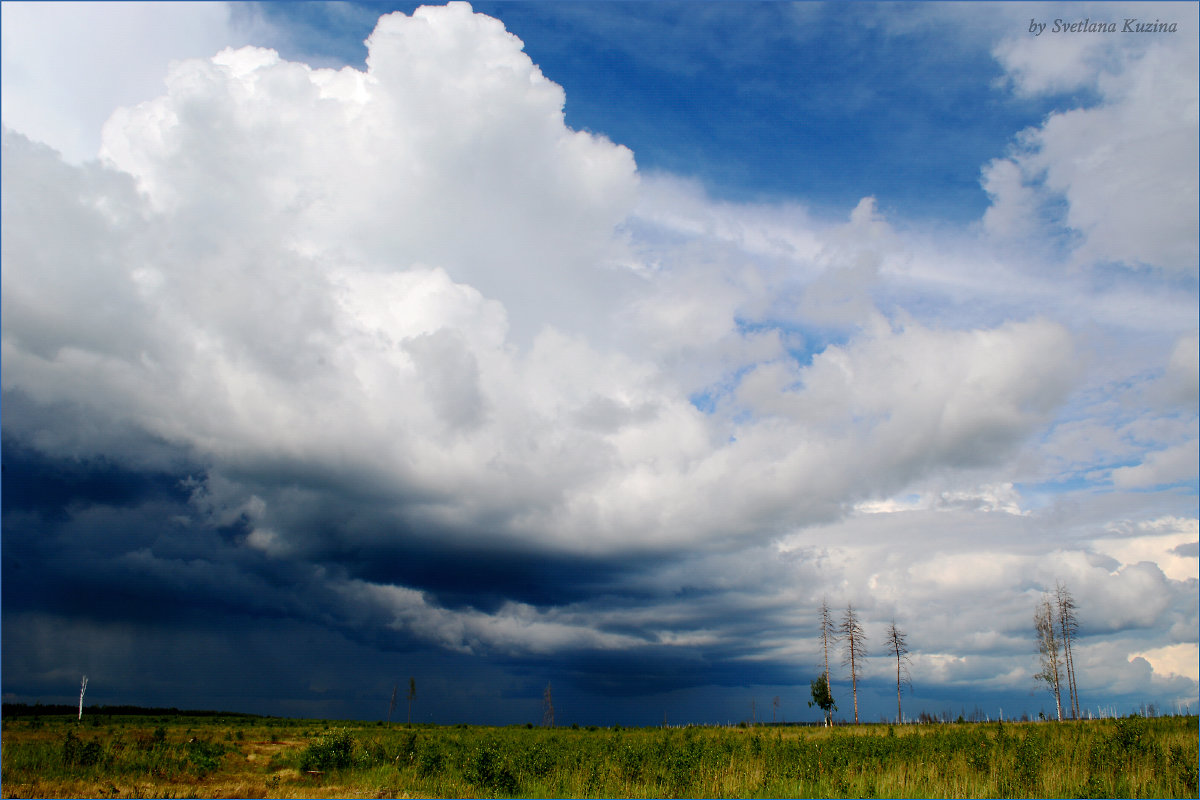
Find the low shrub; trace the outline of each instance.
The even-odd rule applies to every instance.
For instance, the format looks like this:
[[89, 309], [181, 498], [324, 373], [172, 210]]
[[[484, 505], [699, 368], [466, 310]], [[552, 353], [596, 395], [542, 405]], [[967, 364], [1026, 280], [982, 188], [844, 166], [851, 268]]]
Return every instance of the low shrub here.
[[475, 785], [508, 795], [516, 794], [518, 786], [518, 781], [499, 747], [492, 741], [488, 741], [473, 750], [465, 765], [464, 775], [468, 781]]
[[326, 731], [316, 740], [309, 743], [300, 755], [299, 770], [303, 772], [312, 771], [323, 771], [333, 769], [345, 769], [350, 767], [353, 759], [356, 744], [353, 735], [345, 728]]
[[225, 746], [218, 743], [205, 741], [201, 739], [192, 739], [187, 745], [187, 758], [193, 770], [198, 776], [202, 777], [216, 770], [220, 766], [220, 761], [226, 750]]
[[61, 753], [63, 766], [73, 766], [90, 767], [98, 765], [105, 760], [104, 749], [100, 742], [94, 739], [84, 742], [76, 736], [73, 730], [68, 730], [62, 744]]

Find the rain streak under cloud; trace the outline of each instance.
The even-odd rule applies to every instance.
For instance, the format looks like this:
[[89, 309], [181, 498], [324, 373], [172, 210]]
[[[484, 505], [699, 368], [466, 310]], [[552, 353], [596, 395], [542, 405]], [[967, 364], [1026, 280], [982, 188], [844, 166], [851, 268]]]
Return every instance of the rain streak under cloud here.
[[[785, 718], [818, 718], [805, 704], [821, 661], [817, 606], [855, 604], [876, 647], [893, 616], [909, 636], [914, 694], [905, 709], [1037, 712], [1049, 698], [1035, 686], [1034, 608], [1041, 594], [1064, 581], [1080, 606], [1075, 658], [1083, 706], [1197, 706], [1198, 115], [1196, 6], [1154, 7], [1182, 32], [1146, 37], [1033, 38], [1021, 18], [1075, 15], [1079, 6], [857, 6], [857, 23], [815, 4], [785, 15], [795, 38], [771, 46], [807, 47], [814, 27], [914, 49], [934, 35], [953, 37], [996, 74], [972, 90], [991, 105], [1043, 103], [1047, 111], [970, 167], [984, 212], [966, 222], [913, 213], [880, 198], [945, 189], [933, 175], [878, 173], [849, 206], [818, 190], [749, 201], [723, 194], [707, 150], [690, 173], [641, 163], [636, 145], [569, 121], [573, 89], [539, 66], [539, 52], [501, 20], [461, 3], [370, 16], [365, 62], [304, 54], [301, 18], [253, 5], [4, 5], [3, 262], [3, 690], [5, 701], [65, 701], [87, 672], [90, 701], [333, 716], [378, 717], [395, 682], [417, 678], [420, 719], [507, 723], [536, 719], [547, 680], [563, 722], [737, 721], [781, 694]], [[633, 70], [680, 75], [685, 48], [719, 61], [715, 24], [757, 26], [784, 6], [710, 3], [674, 7], [676, 28], [644, 4], [574, 4], [535, 7], [589, 53], [620, 31]], [[142, 97], [112, 96], [102, 116], [70, 92], [87, 68], [152, 76]], [[138, 23], [169, 29], [164, 52], [100, 59], [95, 42]], [[886, 658], [868, 661], [862, 700], [870, 720], [889, 709]], [[612, 127], [652, 125], [651, 109], [621, 110]], [[752, 84], [746, 52], [730, 45], [727, 61]], [[657, 61], [647, 44], [656, 34], [673, 43]], [[345, 20], [365, 18], [366, 8], [343, 5]]]

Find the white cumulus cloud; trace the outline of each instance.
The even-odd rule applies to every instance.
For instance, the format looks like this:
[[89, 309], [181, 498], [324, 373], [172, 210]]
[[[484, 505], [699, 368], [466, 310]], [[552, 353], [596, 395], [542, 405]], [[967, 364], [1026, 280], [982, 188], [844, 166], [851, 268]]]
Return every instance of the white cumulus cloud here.
[[[1195, 144], [1200, 133], [1200, 99], [1194, 77], [1198, 66], [1196, 38], [1196, 8], [1173, 6], [1156, 10], [1185, 31], [1132, 41], [1128, 35], [1021, 36], [1005, 39], [993, 51], [1020, 92], [1034, 94], [1087, 89], [1099, 94], [1100, 102], [1052, 113], [1041, 125], [1022, 132], [1010, 157], [993, 161], [984, 169], [984, 186], [994, 201], [983, 222], [993, 232], [1009, 235], [1028, 229], [1037, 212], [1060, 197], [1066, 210], [1052, 222], [1069, 230], [1078, 238], [1073, 251], [1078, 264], [1120, 262], [1133, 267], [1149, 266], [1177, 273], [1195, 274], [1198, 254], [1200, 197], [1196, 176], [1200, 165]], [[1096, 10], [1095, 19], [1109, 21], [1112, 7]], [[1143, 20], [1151, 20], [1155, 8], [1147, 7]]]

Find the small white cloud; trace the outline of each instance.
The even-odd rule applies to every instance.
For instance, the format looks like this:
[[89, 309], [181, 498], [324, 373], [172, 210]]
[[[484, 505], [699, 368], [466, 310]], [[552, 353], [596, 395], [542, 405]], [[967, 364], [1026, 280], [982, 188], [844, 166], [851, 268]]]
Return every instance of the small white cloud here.
[[1021, 495], [1010, 482], [964, 489], [948, 489], [906, 494], [883, 500], [864, 501], [855, 505], [855, 512], [871, 514], [891, 513], [922, 510], [964, 510], [984, 512], [999, 512], [1021, 516], [1029, 513], [1021, 508]]
[[645, 640], [630, 636], [599, 631], [586, 619], [575, 619], [571, 613], [554, 610], [544, 612], [526, 604], [508, 602], [492, 614], [473, 609], [461, 610], [448, 609], [429, 602], [421, 593], [406, 588], [354, 580], [333, 587], [359, 607], [358, 613], [378, 613], [383, 615], [387, 627], [408, 632], [437, 645], [460, 652], [482, 654], [500, 652], [515, 654], [550, 653], [566, 648], [593, 649], [629, 648], [645, 644]]
[[275, 557], [287, 557], [291, 550], [284, 539], [274, 530], [263, 527], [256, 527], [246, 536], [246, 545]]
[[1200, 680], [1200, 647], [1194, 642], [1168, 645], [1130, 654], [1129, 661], [1140, 658], [1149, 662], [1155, 673], [1163, 675], [1175, 675], [1184, 677], [1194, 681]]
[[[1200, 191], [1196, 185], [1200, 161], [1195, 144], [1200, 133], [1200, 100], [1196, 80], [1198, 49], [1194, 37], [1176, 37], [1128, 46], [1128, 36], [1051, 36], [1008, 38], [994, 51], [1019, 92], [1035, 94], [1071, 90], [1085, 86], [1100, 94], [1099, 104], [1051, 113], [1041, 125], [1022, 132], [1012, 159], [993, 162], [984, 172], [984, 185], [994, 201], [983, 222], [992, 233], [1012, 234], [1027, 228], [1032, 210], [1061, 198], [1066, 202], [1061, 224], [1079, 236], [1074, 258], [1081, 265], [1121, 262], [1132, 267], [1150, 266], [1172, 272], [1196, 274], [1200, 233]], [[1166, 17], [1195, 30], [1196, 7], [1171, 7]]]
[[1195, 331], [1179, 337], [1172, 350], [1160, 387], [1164, 400], [1194, 411], [1200, 401], [1200, 334]]
[[[993, 50], [993, 56], [1007, 69], [1001, 84], [1011, 84], [1019, 95], [1032, 95], [1070, 91], [1095, 85], [1103, 70], [1111, 65], [1113, 56], [1106, 37], [1094, 35], [1056, 35], [1044, 32], [1039, 36], [1024, 35], [1022, 30], [1022, 35], [1003, 39]], [[1073, 15], [1069, 22], [1077, 21]]]
[[1195, 555], [1183, 555], [1182, 547], [1200, 542], [1200, 524], [1197, 520], [1172, 517], [1163, 517], [1133, 525], [1110, 525], [1109, 532], [1119, 535], [1094, 539], [1091, 545], [1094, 549], [1117, 560], [1120, 564], [1127, 565], [1149, 562], [1154, 564], [1173, 580], [1181, 581], [1200, 579], [1200, 566]]
[[1200, 440], [1192, 439], [1178, 445], [1162, 450], [1150, 452], [1141, 463], [1135, 466], [1123, 467], [1113, 470], [1111, 474], [1112, 485], [1122, 488], [1142, 488], [1186, 482], [1196, 478], [1200, 463]]
[[983, 217], [983, 228], [992, 235], [1017, 239], [1031, 237], [1044, 231], [1045, 225], [1037, 216], [1040, 204], [1037, 194], [1029, 184], [1029, 179], [1015, 160], [1005, 158], [992, 160], [983, 168], [981, 183], [990, 200], [990, 204]]

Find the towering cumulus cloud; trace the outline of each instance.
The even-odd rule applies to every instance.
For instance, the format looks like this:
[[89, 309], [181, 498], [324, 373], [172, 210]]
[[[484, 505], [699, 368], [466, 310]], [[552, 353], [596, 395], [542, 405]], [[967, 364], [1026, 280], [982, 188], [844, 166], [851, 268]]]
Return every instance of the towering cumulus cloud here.
[[[1195, 640], [1192, 495], [1151, 511], [1089, 508], [1092, 518], [1064, 523], [1047, 487], [1084, 479], [1145, 492], [1195, 479], [1195, 334], [1171, 303], [1148, 327], [1155, 349], [1102, 357], [1075, 277], [1040, 284], [1037, 265], [1007, 262], [972, 232], [946, 238], [893, 226], [868, 197], [842, 221], [816, 223], [801, 207], [718, 204], [683, 179], [639, 173], [630, 149], [564, 122], [564, 90], [545, 76], [500, 22], [460, 2], [382, 17], [368, 39], [367, 68], [317, 69], [254, 46], [172, 63], [163, 95], [111, 114], [99, 158], [76, 166], [18, 130], [3, 131], [4, 687], [23, 698], [48, 695], [70, 664], [142, 677], [147, 702], [184, 705], [128, 661], [138, 652], [204, 651], [188, 669], [224, 677], [245, 649], [295, 711], [358, 709], [304, 704], [322, 679], [279, 665], [295, 649], [348, 641], [364, 665], [363, 697], [393, 680], [380, 664], [400, 651], [506, 684], [552, 662], [580, 692], [602, 697], [750, 682], [807, 684], [788, 671], [816, 652], [805, 610], [824, 593], [861, 605], [870, 623], [908, 602], [916, 611], [955, 601], [964, 621], [913, 630], [915, 661], [950, 686], [966, 685], [986, 663], [992, 689], [1015, 691], [1032, 588], [1069, 575], [1082, 605], [1118, 588], [1148, 618], [1115, 623], [1113, 638], [1080, 653], [1100, 664], [1104, 647], [1165, 662]], [[1182, 271], [1196, 254], [1175, 244], [1140, 248], [1138, 230], [1109, 224], [1079, 196], [1095, 178], [1069, 172], [1059, 153], [1072, 117], [1052, 118], [1017, 154], [989, 166], [989, 235], [997, 236], [1037, 170], [1068, 199], [1085, 247]], [[1153, 407], [1148, 428], [1099, 400], [1148, 351], [1135, 402]], [[1192, 638], [1120, 638], [1127, 627], [1192, 624]], [[1107, 331], [1126, 330], [1108, 288], [1089, 287]], [[241, 703], [213, 678], [195, 678], [213, 705]], [[980, 658], [969, 669], [955, 660], [954, 641]], [[972, 595], [971, 586], [991, 585], [1004, 603]]]

